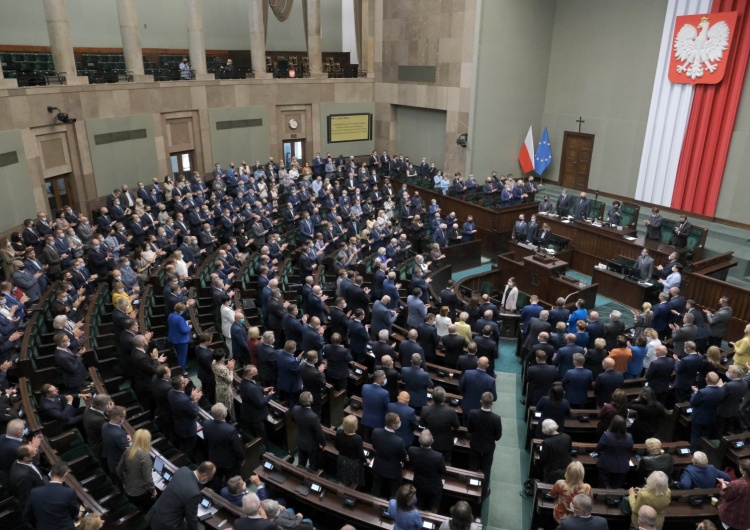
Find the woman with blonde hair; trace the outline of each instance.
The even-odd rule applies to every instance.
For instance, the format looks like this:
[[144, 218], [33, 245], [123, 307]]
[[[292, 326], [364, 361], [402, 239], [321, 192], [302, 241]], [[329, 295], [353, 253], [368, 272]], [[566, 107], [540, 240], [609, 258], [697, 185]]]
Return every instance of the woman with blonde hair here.
[[138, 429], [134, 434], [132, 444], [123, 454], [116, 468], [116, 473], [123, 486], [123, 490], [130, 501], [145, 513], [150, 509], [156, 499], [156, 490], [152, 477], [152, 468], [153, 462], [150, 455], [151, 445], [151, 433], [146, 429]]
[[[704, 382], [707, 374], [712, 371], [716, 372], [718, 375], [723, 376], [726, 374], [727, 368], [722, 362], [723, 356], [721, 349], [717, 346], [710, 346], [706, 352], [706, 360], [701, 369], [701, 378]], [[739, 365], [744, 371], [745, 369], [744, 365]], [[735, 359], [734, 363], [737, 364]], [[736, 353], [735, 358], [736, 360]]]
[[132, 295], [128, 295], [125, 291], [125, 287], [123, 283], [118, 281], [113, 284], [112, 299], [113, 306], [117, 307], [117, 305], [120, 299], [125, 299], [129, 302], [125, 311], [125, 312], [129, 314], [133, 311], [132, 301], [138, 298], [137, 294]]
[[565, 472], [565, 478], [556, 482], [550, 492], [550, 496], [557, 500], [553, 510], [553, 515], [557, 523], [566, 518], [573, 517], [574, 513], [571, 509], [573, 498], [579, 494], [583, 494], [591, 496], [591, 486], [584, 482], [585, 472], [584, 468], [580, 461], [571, 461], [568, 465]]
[[746, 362], [750, 362], [750, 323], [744, 329], [744, 337], [735, 342], [729, 342], [729, 346], [734, 348], [733, 363], [745, 369]]
[[256, 353], [257, 345], [260, 341], [260, 331], [258, 327], [253, 326], [248, 329], [248, 344], [250, 363], [256, 366], [259, 366], [259, 361]]
[[469, 313], [464, 311], [459, 314], [459, 321], [455, 323], [458, 335], [463, 337], [469, 342], [473, 342], [473, 336], [471, 327], [468, 323]]
[[632, 310], [634, 321], [634, 336], [636, 338], [644, 332], [652, 324], [653, 318], [652, 305], [648, 302], [644, 302], [642, 305], [642, 312], [640, 312], [635, 309]]
[[661, 341], [658, 337], [658, 332], [654, 328], [648, 327], [643, 331], [643, 333], [647, 340], [647, 345], [646, 343], [647, 351], [646, 356], [644, 360], [643, 365], [644, 370], [647, 370], [652, 361], [656, 358], [655, 347], [662, 345]]
[[437, 335], [441, 338], [449, 334], [448, 327], [453, 323], [448, 315], [450, 310], [448, 306], [441, 306], [439, 312], [436, 318], [436, 329]]
[[647, 477], [645, 488], [629, 488], [629, 501], [632, 515], [631, 520], [633, 526], [638, 529], [638, 512], [641, 507], [645, 505], [649, 506], [655, 510], [657, 514], [656, 530], [661, 530], [664, 524], [665, 512], [671, 501], [671, 491], [668, 485], [668, 477], [663, 471], [654, 471]]
[[76, 528], [76, 530], [99, 530], [103, 527], [104, 523], [99, 513], [90, 513], [90, 514], [82, 518], [80, 522]]
[[175, 272], [180, 279], [184, 280], [188, 278], [188, 272], [190, 264], [185, 262], [183, 259], [183, 255], [180, 250], [176, 250], [173, 254], [174, 263], [175, 267]]
[[336, 431], [335, 446], [339, 453], [337, 460], [337, 479], [343, 484], [354, 489], [365, 485], [364, 467], [366, 460], [364, 452], [362, 437], [357, 433], [358, 423], [357, 417], [353, 415], [348, 415], [343, 419], [342, 428]]

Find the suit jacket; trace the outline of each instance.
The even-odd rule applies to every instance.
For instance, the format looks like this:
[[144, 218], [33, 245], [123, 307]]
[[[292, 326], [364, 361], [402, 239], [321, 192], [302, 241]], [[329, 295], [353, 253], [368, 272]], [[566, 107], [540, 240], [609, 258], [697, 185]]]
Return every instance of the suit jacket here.
[[244, 451], [239, 432], [234, 426], [224, 421], [217, 421], [212, 419], [204, 421], [203, 428], [203, 432], [205, 441], [208, 448], [208, 459], [219, 468], [239, 468], [239, 464], [244, 460]]
[[443, 487], [442, 480], [446, 472], [445, 459], [442, 453], [432, 448], [416, 447], [409, 447], [407, 451], [409, 458], [409, 462], [414, 472], [414, 476], [413, 483], [418, 490], [429, 491], [440, 491]]
[[460, 356], [464, 354], [464, 349], [468, 344], [467, 340], [463, 337], [457, 334], [448, 334], [441, 339], [445, 350], [445, 363], [447, 367], [454, 368], [457, 366], [457, 362]]
[[15, 460], [11, 467], [8, 479], [9, 492], [17, 498], [20, 506], [25, 506], [30, 494], [33, 489], [44, 485], [44, 479], [41, 470], [37, 467], [38, 473], [28, 465], [22, 464]]
[[459, 392], [463, 398], [461, 405], [463, 414], [468, 415], [472, 410], [481, 408], [480, 400], [483, 393], [488, 391], [491, 392], [496, 401], [497, 395], [495, 387], [495, 379], [484, 370], [476, 369], [463, 374], [459, 383]]
[[566, 373], [562, 380], [566, 393], [566, 397], [572, 405], [582, 405], [586, 403], [587, 399], [587, 392], [593, 382], [593, 377], [591, 371], [584, 368], [573, 368]]
[[672, 373], [674, 372], [675, 360], [671, 357], [656, 357], [651, 363], [646, 371], [645, 378], [649, 385], [657, 395], [662, 394], [668, 391]]
[[341, 336], [344, 343], [348, 342], [348, 319], [345, 312], [341, 309], [335, 306], [331, 306], [329, 312], [330, 321], [328, 326], [332, 333], [339, 333]]
[[77, 392], [84, 386], [88, 378], [88, 372], [82, 358], [65, 349], [57, 348], [55, 351], [55, 360], [63, 375], [63, 383], [66, 389]]
[[433, 448], [437, 451], [444, 453], [448, 453], [452, 451], [454, 444], [454, 437], [460, 426], [458, 416], [455, 409], [445, 404], [435, 404], [424, 407], [421, 412], [420, 419], [420, 424], [431, 431], [434, 439]]
[[373, 383], [369, 384], [365, 384], [362, 388], [363, 411], [362, 420], [363, 425], [374, 428], [383, 427], [389, 401], [389, 394], [387, 390], [378, 384]]
[[548, 394], [557, 376], [557, 370], [555, 366], [548, 364], [535, 364], [528, 367], [526, 374], [527, 390], [527, 404], [534, 405], [544, 396]]
[[571, 460], [570, 452], [572, 444], [570, 435], [566, 433], [559, 433], [543, 440], [540, 451], [540, 463], [546, 476], [548, 473], [560, 470], [564, 471]]
[[165, 489], [149, 512], [151, 530], [172, 530], [176, 529], [197, 530], [198, 526], [197, 511], [202, 497], [201, 492], [201, 487], [193, 471], [187, 467], [182, 467], [177, 470]]
[[654, 259], [650, 256], [639, 255], [636, 261], [635, 266], [640, 272], [640, 278], [643, 280], [647, 280], [653, 276], [654, 264]]
[[244, 517], [236, 519], [233, 528], [236, 530], [277, 530], [277, 525], [269, 519]]
[[577, 219], [584, 219], [590, 216], [591, 201], [587, 198], [579, 198], [579, 199], [575, 206], [574, 211], [574, 217]]
[[668, 303], [659, 303], [653, 307], [653, 314], [652, 325], [655, 330], [661, 333], [668, 329], [671, 315], [670, 309]]
[[372, 445], [376, 454], [372, 466], [373, 473], [375, 473], [389, 479], [400, 479], [402, 475], [402, 464], [407, 454], [405, 449], [403, 440], [395, 432], [389, 431], [383, 428], [375, 428], [372, 434]]
[[[308, 364], [307, 362], [301, 362], [299, 372], [302, 382], [302, 389], [311, 393], [313, 397], [313, 409], [319, 412], [323, 397], [323, 394], [326, 390], [326, 381], [324, 376], [315, 365]], [[347, 367], [347, 377], [348, 375], [348, 365]]]
[[748, 383], [742, 379], [732, 379], [722, 386], [723, 394], [722, 400], [718, 408], [717, 413], [717, 417], [728, 418], [739, 416], [740, 410], [740, 404], [746, 393], [748, 388]]
[[187, 438], [197, 435], [197, 426], [196, 422], [199, 415], [198, 410], [198, 404], [192, 401], [192, 399], [183, 392], [179, 392], [171, 388], [167, 397], [172, 415], [175, 433], [182, 438]]
[[232, 348], [232, 354], [234, 358], [238, 358], [245, 359], [249, 358], [248, 336], [246, 327], [236, 321], [230, 328], [230, 333]]
[[293, 355], [283, 350], [278, 350], [276, 358], [278, 372], [277, 379], [277, 388], [282, 391], [292, 393], [302, 391], [302, 379], [299, 372], [300, 368], [300, 363]]
[[612, 321], [604, 324], [604, 333], [603, 337], [606, 342], [606, 348], [610, 351], [616, 346], [616, 342], [617, 336], [624, 334], [625, 330], [625, 324], [621, 321]]
[[699, 425], [711, 425], [715, 423], [717, 415], [717, 409], [722, 401], [724, 396], [723, 387], [711, 386], [706, 386], [693, 395], [690, 401], [693, 408], [692, 417], [692, 423]]
[[548, 321], [550, 325], [551, 329], [555, 329], [556, 324], [559, 322], [567, 322], [569, 318], [570, 314], [569, 310], [565, 308], [556, 308], [549, 310], [549, 314]]
[[698, 328], [693, 324], [688, 325], [684, 325], [680, 328], [672, 332], [673, 345], [674, 353], [679, 357], [684, 357], [684, 343], [687, 341], [694, 341], [697, 337]]
[[423, 361], [421, 366], [424, 367], [424, 351], [418, 343], [404, 338], [399, 344], [399, 358], [402, 368], [411, 366], [411, 358], [414, 353], [419, 353], [422, 357]]
[[90, 407], [85, 410], [83, 417], [83, 424], [86, 434], [87, 442], [92, 451], [95, 456], [100, 458], [104, 457], [102, 443], [102, 426], [109, 421], [106, 416], [102, 413]]
[[612, 394], [616, 389], [621, 387], [624, 381], [624, 373], [614, 370], [606, 370], [599, 375], [594, 383], [594, 391], [597, 407], [601, 407], [603, 404], [611, 401]]
[[0, 436], [0, 472], [6, 473], [6, 479], [14, 462], [17, 460], [17, 450], [22, 444], [22, 442], [17, 440], [9, 438], [4, 434]]
[[673, 245], [678, 248], [686, 247], [687, 243], [687, 239], [692, 229], [692, 225], [687, 219], [684, 223], [674, 225], [679, 230], [671, 236], [669, 243]]
[[606, 519], [600, 516], [580, 517], [576, 516], [576, 517], [562, 519], [559, 524], [556, 530], [608, 530], [608, 524]]
[[434, 325], [427, 324], [426, 322], [421, 322], [416, 328], [418, 335], [417, 343], [421, 346], [427, 361], [433, 361], [435, 358], [435, 354], [437, 346], [440, 340]]
[[367, 349], [367, 344], [370, 338], [369, 334], [362, 323], [355, 319], [351, 319], [348, 324], [349, 328], [349, 333], [350, 349], [358, 358], [365, 354]]
[[112, 475], [115, 475], [117, 466], [124, 452], [129, 446], [126, 433], [122, 427], [108, 422], [102, 425], [102, 456], [106, 458], [108, 467]]
[[500, 416], [490, 411], [485, 411], [480, 408], [469, 411], [467, 425], [467, 429], [471, 436], [470, 449], [485, 454], [494, 452], [496, 443], [502, 437], [502, 424]]
[[569, 215], [571, 208], [573, 204], [573, 200], [572, 196], [568, 195], [561, 195], [557, 197], [556, 210], [559, 216], [565, 216]]
[[376, 337], [378, 337], [379, 332], [384, 329], [389, 331], [390, 334], [392, 328], [392, 324], [395, 320], [397, 315], [393, 315], [391, 312], [380, 300], [376, 300], [373, 305], [371, 319], [371, 333]]
[[72, 404], [68, 404], [64, 398], [59, 396], [53, 399], [43, 398], [39, 400], [39, 410], [43, 418], [48, 419], [55, 419], [67, 422], [75, 412], [76, 408]]
[[723, 337], [730, 322], [732, 317], [732, 309], [729, 307], [723, 307], [719, 309], [708, 318], [709, 322], [709, 332], [711, 337], [716, 337], [720, 338]]
[[537, 317], [532, 317], [529, 322], [527, 334], [523, 346], [524, 350], [529, 350], [531, 346], [537, 343], [539, 333], [544, 332], [549, 332], [552, 328], [550, 323]]
[[78, 515], [80, 505], [75, 490], [57, 482], [52, 482], [31, 491], [21, 518], [31, 524], [38, 530], [75, 530], [74, 520]]
[[584, 354], [584, 350], [582, 347], [575, 345], [567, 345], [560, 348], [554, 356], [554, 365], [558, 367], [558, 378], [563, 379], [566, 373], [573, 368], [573, 355], [576, 353]]
[[415, 411], [411, 406], [398, 402], [394, 402], [388, 404], [387, 411], [398, 414], [400, 418], [401, 424], [396, 433], [404, 442], [404, 447], [408, 448], [412, 446], [414, 439], [414, 431], [419, 425]]
[[455, 367], [463, 372], [475, 369], [477, 368], [478, 358], [477, 360], [477, 355], [464, 354], [459, 357]]
[[705, 360], [704, 356], [696, 353], [684, 356], [680, 362], [676, 364], [675, 370], [676, 374], [675, 383], [675, 389], [679, 390], [684, 393], [689, 393], [691, 389], [696, 383], [696, 374], [700, 372]]
[[255, 424], [263, 422], [268, 415], [268, 404], [271, 399], [271, 395], [263, 395], [263, 389], [256, 382], [243, 378], [239, 387], [239, 395], [242, 400], [240, 415], [241, 419], [250, 424]]
[[292, 413], [293, 419], [297, 426], [297, 444], [299, 448], [305, 451], [310, 452], [316, 451], [319, 447], [325, 444], [325, 437], [322, 430], [320, 417], [309, 407], [303, 407], [298, 404], [293, 408]]

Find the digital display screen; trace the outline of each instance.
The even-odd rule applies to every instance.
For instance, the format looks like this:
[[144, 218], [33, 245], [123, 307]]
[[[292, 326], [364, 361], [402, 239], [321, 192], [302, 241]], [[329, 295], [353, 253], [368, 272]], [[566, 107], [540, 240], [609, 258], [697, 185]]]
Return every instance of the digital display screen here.
[[340, 114], [328, 116], [328, 143], [334, 143], [360, 141], [368, 141], [372, 139], [372, 114], [367, 113], [365, 114]]

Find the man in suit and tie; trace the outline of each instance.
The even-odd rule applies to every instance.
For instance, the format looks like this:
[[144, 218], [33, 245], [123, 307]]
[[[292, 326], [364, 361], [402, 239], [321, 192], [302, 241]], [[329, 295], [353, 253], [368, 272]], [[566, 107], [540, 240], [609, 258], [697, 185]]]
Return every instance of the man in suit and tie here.
[[676, 376], [674, 382], [675, 392], [675, 396], [678, 403], [691, 400], [692, 388], [696, 382], [696, 376], [701, 370], [705, 361], [704, 356], [697, 352], [695, 347], [695, 343], [687, 340], [684, 344], [684, 357], [680, 358], [676, 355], [672, 355], [676, 363], [675, 370]]
[[482, 397], [485, 392], [489, 392], [496, 401], [497, 395], [495, 385], [495, 379], [486, 372], [489, 365], [489, 360], [485, 357], [481, 357], [478, 361], [477, 369], [463, 374], [459, 383], [459, 392], [463, 398], [461, 404], [462, 409], [465, 419], [472, 410], [479, 409], [482, 405], [480, 402]]
[[16, 454], [16, 459], [11, 466], [8, 478], [8, 489], [11, 495], [16, 497], [20, 506], [25, 506], [32, 490], [37, 487], [42, 486], [45, 482], [45, 477], [35, 463], [39, 450], [37, 446], [30, 444], [25, 444], [18, 447]]
[[574, 497], [571, 504], [573, 509], [573, 517], [569, 517], [562, 520], [556, 530], [608, 530], [609, 527], [606, 518], [591, 515], [592, 508], [592, 501], [590, 496], [585, 494], [579, 494]]
[[362, 390], [362, 423], [364, 427], [364, 441], [370, 442], [372, 434], [374, 429], [383, 427], [388, 405], [390, 401], [388, 391], [384, 387], [386, 383], [386, 377], [383, 370], [376, 370], [373, 374], [373, 383], [363, 385]]
[[729, 381], [722, 386], [723, 394], [722, 400], [716, 412], [716, 427], [714, 433], [717, 437], [721, 437], [727, 434], [733, 434], [741, 432], [740, 417], [740, 405], [748, 389], [748, 382], [743, 379], [744, 371], [737, 364], [733, 364], [728, 367], [727, 374]]
[[563, 217], [568, 216], [572, 207], [572, 203], [573, 199], [568, 193], [567, 189], [563, 188], [560, 195], [558, 197], [556, 205], [556, 211], [559, 216]]
[[76, 490], [65, 486], [64, 482], [69, 472], [69, 468], [66, 462], [60, 461], [53, 465], [50, 471], [50, 480], [46, 485], [32, 489], [22, 514], [22, 519], [39, 530], [75, 530], [75, 521], [81, 517], [81, 505], [77, 496]]
[[532, 346], [538, 342], [539, 342], [539, 337], [541, 333], [547, 333], [547, 339], [549, 336], [549, 331], [551, 330], [551, 326], [548, 320], [549, 318], [549, 311], [545, 309], [540, 312], [539, 317], [532, 317], [529, 322], [523, 345], [523, 352], [533, 352]]
[[245, 318], [243, 310], [237, 310], [235, 313], [235, 320], [230, 329], [230, 334], [232, 346], [232, 357], [240, 360], [243, 364], [249, 362], [249, 353], [247, 329], [245, 325]]
[[716, 312], [712, 312], [708, 309], [704, 310], [709, 328], [709, 337], [708, 342], [709, 346], [720, 346], [724, 335], [728, 326], [731, 321], [733, 312], [729, 304], [729, 298], [726, 296], [722, 296], [719, 301], [720, 308]]
[[526, 223], [524, 214], [520, 214], [518, 219], [515, 223], [512, 231], [511, 238], [519, 242], [524, 242], [527, 240], [528, 228], [528, 224]]
[[698, 441], [701, 437], [710, 436], [717, 419], [717, 410], [722, 402], [725, 392], [723, 389], [724, 383], [715, 372], [709, 372], [706, 376], [707, 387], [699, 389], [695, 386], [691, 386], [694, 393], [690, 399], [690, 403], [693, 409], [692, 415], [691, 446], [694, 451], [699, 449]]
[[446, 461], [441, 453], [432, 448], [434, 441], [433, 435], [429, 429], [424, 429], [419, 435], [419, 447], [408, 447], [407, 452], [410, 464], [414, 472], [413, 483], [417, 491], [418, 506], [420, 510], [429, 511], [439, 508], [443, 490], [443, 481], [446, 471]]
[[46, 384], [41, 387], [42, 398], [39, 401], [39, 411], [43, 419], [48, 420], [55, 419], [64, 423], [67, 428], [73, 427], [82, 423], [85, 409], [72, 404], [80, 398], [89, 399], [91, 394], [72, 394], [64, 395], [64, 399], [60, 397], [58, 389], [54, 385]]
[[[14, 419], [9, 421], [6, 427], [6, 432], [0, 438], [0, 472], [4, 473], [6, 481], [12, 465], [16, 461], [18, 448], [25, 444], [23, 438], [26, 427], [25, 421], [20, 419]], [[38, 448], [43, 438], [42, 434], [36, 434], [29, 443], [36, 448]], [[37, 457], [34, 463], [38, 465], [40, 459]]]
[[86, 384], [88, 380], [88, 371], [82, 358], [85, 353], [85, 348], [80, 348], [78, 353], [74, 353], [69, 349], [71, 341], [67, 334], [60, 332], [55, 334], [54, 340], [57, 347], [54, 354], [56, 364], [62, 373], [64, 390], [73, 393], [79, 392]]
[[567, 371], [562, 380], [563, 385], [565, 389], [567, 398], [572, 408], [585, 408], [586, 403], [588, 398], [587, 393], [593, 382], [592, 372], [590, 370], [583, 368], [585, 357], [583, 353], [577, 353], [573, 355], [573, 369]]
[[649, 256], [648, 248], [643, 248], [640, 256], [636, 259], [635, 266], [639, 271], [641, 280], [647, 280], [653, 276], [654, 266], [654, 262], [653, 258]]
[[293, 420], [297, 426], [297, 444], [299, 452], [297, 464], [305, 468], [309, 460], [310, 468], [315, 473], [319, 468], [319, 456], [320, 452], [325, 445], [325, 437], [321, 425], [321, 419], [311, 408], [313, 398], [310, 392], [305, 391], [300, 394], [299, 403], [293, 408], [292, 412]]
[[658, 207], [652, 207], [651, 214], [644, 222], [646, 226], [646, 238], [652, 240], [661, 241], [661, 229], [663, 220]]
[[585, 192], [581, 192], [580, 197], [574, 208], [574, 218], [583, 220], [588, 219], [590, 215], [591, 201], [587, 197]]
[[458, 334], [456, 325], [451, 323], [448, 327], [448, 335], [443, 336], [442, 341], [444, 347], [445, 357], [445, 365], [450, 368], [456, 368], [458, 360], [464, 353], [465, 349], [468, 345], [466, 338]]
[[293, 341], [286, 341], [283, 349], [277, 351], [276, 357], [277, 371], [277, 381], [276, 388], [279, 392], [282, 400], [288, 400], [289, 408], [293, 408], [297, 403], [302, 387], [302, 379], [300, 375], [300, 361], [302, 354], [296, 358], [294, 354], [298, 345]]
[[460, 426], [458, 416], [454, 408], [445, 404], [446, 392], [443, 387], [438, 386], [433, 389], [433, 404], [424, 407], [421, 412], [420, 417], [420, 423], [434, 434], [435, 438], [433, 448], [442, 454], [446, 463], [450, 463], [452, 452], [454, 445], [454, 437]]
[[198, 403], [202, 395], [202, 391], [197, 388], [193, 388], [190, 396], [186, 395], [185, 389], [190, 381], [188, 378], [181, 375], [177, 375], [172, 378], [172, 387], [167, 397], [174, 424], [174, 430], [178, 440], [178, 448], [183, 452], [192, 460], [195, 456], [195, 447], [197, 436], [197, 419], [199, 418]]
[[[179, 468], [169, 482], [166, 488], [148, 513], [147, 517], [150, 521], [150, 530], [198, 530], [198, 519], [197, 514], [199, 504], [202, 498], [201, 491], [202, 487], [213, 479], [217, 467], [211, 461], [205, 461], [199, 465], [195, 471], [186, 466]], [[234, 528], [240, 528], [236, 524]]]
[[542, 397], [547, 395], [557, 377], [557, 370], [555, 366], [547, 363], [547, 353], [540, 349], [535, 351], [535, 356], [536, 364], [528, 367], [526, 373], [526, 381], [527, 387], [526, 392], [527, 400], [523, 402], [530, 406], [535, 406]]
[[427, 391], [433, 387], [432, 381], [428, 374], [423, 369], [424, 361], [423, 357], [418, 351], [411, 355], [407, 363], [402, 356], [402, 364], [401, 377], [404, 383], [406, 390], [410, 396], [410, 402], [412, 407], [416, 410], [417, 414], [421, 414], [421, 410], [428, 402]]
[[[300, 367], [299, 372], [302, 382], [302, 388], [306, 391], [311, 393], [313, 399], [311, 408], [320, 418], [322, 413], [322, 404], [324, 392], [326, 391], [326, 380], [324, 374], [327, 367], [323, 362], [318, 365], [318, 354], [316, 350], [310, 350], [305, 353], [303, 351], [304, 359], [299, 362]], [[347, 378], [348, 376], [348, 365], [347, 367]]]
[[205, 421], [203, 425], [204, 439], [208, 448], [208, 458], [217, 467], [211, 486], [216, 492], [220, 492], [221, 488], [225, 485], [228, 479], [239, 474], [245, 458], [244, 451], [241, 438], [237, 428], [226, 422], [227, 408], [223, 403], [215, 403], [210, 411], [212, 419]]
[[685, 313], [682, 318], [683, 322], [682, 326], [675, 324], [671, 324], [673, 349], [678, 358], [682, 358], [684, 355], [684, 346], [687, 341], [695, 341], [697, 334], [697, 328], [694, 324], [694, 316], [690, 313]]
[[607, 356], [602, 362], [603, 372], [599, 374], [594, 383], [594, 391], [596, 403], [598, 408], [611, 401], [613, 392], [617, 389], [621, 387], [624, 381], [624, 373], [619, 371], [615, 370], [615, 360]]
[[604, 333], [603, 337], [606, 342], [606, 346], [609, 351], [616, 347], [618, 337], [624, 334], [625, 330], [625, 326], [621, 319], [621, 312], [617, 310], [613, 310], [610, 315], [609, 322], [604, 324]]
[[268, 446], [268, 438], [265, 426], [265, 421], [269, 412], [268, 404], [274, 391], [273, 387], [262, 388], [256, 381], [258, 374], [258, 369], [253, 365], [247, 365], [244, 370], [243, 377], [239, 389], [239, 395], [242, 400], [240, 412], [240, 422], [250, 430], [251, 435], [261, 437], [267, 449]]
[[107, 460], [107, 467], [110, 477], [117, 480], [116, 468], [121, 458], [131, 441], [131, 437], [124, 431], [122, 425], [126, 418], [126, 411], [125, 407], [119, 406], [115, 406], [110, 410], [108, 421], [101, 426], [102, 452], [102, 456]]
[[[390, 333], [392, 329], [392, 325], [395, 321], [398, 315], [396, 311], [392, 310], [387, 307], [390, 303], [390, 298], [388, 295], [384, 295], [380, 300], [376, 300], [373, 304], [371, 316], [371, 326], [370, 331], [374, 336], [378, 336], [381, 330], [386, 330]], [[425, 307], [425, 304], [418, 300], [422, 307]], [[409, 300], [413, 297], [411, 295], [406, 304], [410, 304]]]
[[576, 345], [576, 335], [572, 333], [565, 334], [566, 346], [560, 347], [553, 357], [553, 364], [558, 367], [558, 377], [561, 381], [568, 371], [574, 368], [573, 361], [573, 355], [577, 353], [584, 354], [585, 351], [583, 347]]
[[438, 225], [438, 228], [432, 233], [432, 239], [433, 243], [437, 243], [442, 250], [447, 244], [447, 237], [446, 235], [447, 225], [444, 223]]
[[391, 412], [386, 414], [384, 421], [384, 427], [377, 427], [372, 434], [372, 445], [376, 454], [373, 461], [372, 468], [373, 473], [372, 494], [378, 496], [385, 496], [392, 499], [402, 482], [402, 465], [407, 455], [403, 440], [396, 433], [400, 426], [400, 419], [398, 414]]
[[469, 471], [482, 471], [485, 477], [482, 483], [482, 499], [490, 495], [490, 478], [496, 443], [502, 437], [502, 424], [500, 416], [492, 412], [492, 406], [497, 394], [488, 391], [481, 394], [481, 401], [480, 406], [471, 410], [468, 414], [467, 429], [471, 437]]
[[86, 435], [87, 443], [94, 455], [102, 460], [105, 456], [103, 452], [102, 430], [102, 426], [108, 422], [108, 416], [114, 404], [108, 394], [98, 394], [90, 407], [86, 408], [83, 417], [83, 424]]
[[645, 378], [650, 388], [654, 390], [657, 400], [662, 403], [665, 403], [669, 391], [669, 387], [671, 380], [671, 376], [674, 370], [675, 360], [671, 357], [667, 356], [667, 347], [663, 345], [658, 345], [655, 349], [656, 358], [651, 363], [646, 371]]
[[400, 421], [400, 427], [396, 430], [396, 434], [403, 440], [405, 449], [411, 447], [414, 440], [414, 430], [418, 428], [419, 424], [417, 420], [415, 409], [410, 406], [410, 393], [403, 391], [398, 394], [396, 402], [389, 403], [386, 411], [398, 414]]
[[674, 228], [674, 232], [668, 243], [671, 246], [679, 248], [684, 248], [687, 244], [687, 239], [692, 229], [692, 224], [687, 219], [687, 215], [680, 215], [679, 221]]

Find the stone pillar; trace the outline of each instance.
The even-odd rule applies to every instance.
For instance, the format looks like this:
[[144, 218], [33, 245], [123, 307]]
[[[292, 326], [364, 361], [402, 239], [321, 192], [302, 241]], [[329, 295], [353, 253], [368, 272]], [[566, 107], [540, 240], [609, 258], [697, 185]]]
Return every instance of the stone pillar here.
[[374, 48], [373, 44], [374, 34], [374, 7], [371, 3], [371, 0], [361, 0], [362, 4], [361, 30], [361, 41], [359, 62], [363, 71], [367, 72], [367, 78], [374, 78]]
[[208, 74], [206, 66], [205, 45], [205, 39], [203, 27], [202, 6], [200, 0], [186, 0], [190, 62], [192, 70], [194, 70], [196, 80], [202, 80], [215, 79], [214, 74]]
[[305, 0], [307, 9], [307, 46], [310, 75], [311, 78], [321, 78], [328, 76], [323, 73], [322, 64], [322, 45], [321, 32], [320, 9], [320, 0]]
[[256, 79], [271, 78], [272, 74], [266, 72], [266, 40], [264, 19], [263, 4], [264, 0], [250, 0], [249, 12], [251, 59], [253, 74]]
[[153, 82], [153, 76], [148, 76], [144, 75], [144, 69], [142, 51], [139, 33], [139, 27], [135, 0], [117, 0], [117, 8], [126, 70], [132, 73], [134, 82]]
[[55, 69], [59, 72], [65, 72], [67, 85], [75, 85], [88, 84], [88, 78], [83, 76], [77, 76], [75, 61], [68, 20], [66, 0], [44, 0], [43, 3], [48, 30], [49, 38]]

